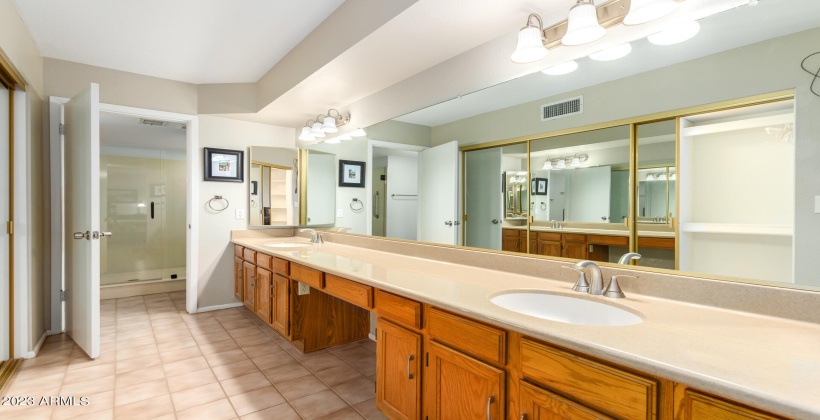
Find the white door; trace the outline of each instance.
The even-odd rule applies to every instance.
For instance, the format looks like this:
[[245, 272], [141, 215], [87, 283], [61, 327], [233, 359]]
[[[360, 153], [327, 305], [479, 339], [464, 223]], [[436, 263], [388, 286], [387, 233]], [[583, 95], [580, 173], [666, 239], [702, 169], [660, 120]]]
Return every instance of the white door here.
[[82, 348], [90, 358], [97, 358], [100, 354], [100, 241], [100, 229], [99, 118], [99, 85], [91, 84], [89, 88], [74, 96], [65, 106], [65, 197], [66, 267], [65, 271], [66, 311], [66, 330], [78, 346]]
[[457, 227], [460, 220], [457, 213], [458, 177], [458, 144], [455, 140], [420, 152], [418, 163], [418, 176], [419, 180], [418, 193], [418, 233], [417, 237], [418, 241], [457, 245]]
[[9, 314], [9, 285], [11, 281], [10, 275], [9, 254], [10, 248], [9, 235], [5, 234], [5, 222], [10, 220], [9, 198], [10, 194], [8, 178], [9, 174], [9, 147], [11, 139], [9, 137], [9, 129], [11, 122], [9, 118], [9, 96], [13, 93], [0, 83], [0, 172], [0, 179], [0, 221], [4, 234], [0, 236], [0, 362], [10, 358], [9, 335], [11, 328]]
[[501, 160], [503, 150], [499, 147], [484, 150], [472, 151], [465, 153], [465, 172], [466, 194], [465, 213], [467, 217], [465, 224], [465, 245], [472, 247], [500, 250], [502, 245], [501, 230], [503, 215], [503, 202]]

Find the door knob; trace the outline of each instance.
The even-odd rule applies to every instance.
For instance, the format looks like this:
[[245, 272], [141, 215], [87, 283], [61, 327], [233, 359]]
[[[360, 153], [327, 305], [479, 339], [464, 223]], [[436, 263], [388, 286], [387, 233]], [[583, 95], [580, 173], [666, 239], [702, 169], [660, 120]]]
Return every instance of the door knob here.
[[451, 221], [445, 221], [444, 224], [448, 226], [453, 226], [453, 222]]
[[74, 232], [73, 234], [73, 238], [76, 239], [85, 239], [90, 240], [90, 232], [88, 231], [84, 232]]
[[454, 225], [458, 226], [459, 225], [462, 223], [459, 221], [454, 221]]
[[109, 237], [113, 236], [112, 232], [100, 232], [100, 236], [103, 237]]
[[499, 220], [497, 219], [493, 219], [492, 222], [494, 224], [498, 224], [499, 222]]

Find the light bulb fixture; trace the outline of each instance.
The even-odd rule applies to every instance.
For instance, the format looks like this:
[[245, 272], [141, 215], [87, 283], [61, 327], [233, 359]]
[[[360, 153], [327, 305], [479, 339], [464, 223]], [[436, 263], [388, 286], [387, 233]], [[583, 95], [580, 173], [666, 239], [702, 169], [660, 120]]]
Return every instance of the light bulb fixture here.
[[137, 205], [138, 208], [143, 208], [147, 206], [143, 203], [145, 202], [140, 201]]
[[684, 23], [676, 25], [657, 33], [648, 36], [647, 38], [650, 43], [657, 45], [672, 45], [686, 41], [694, 37], [700, 31], [700, 24], [696, 21], [689, 21]]
[[566, 164], [564, 159], [561, 159], [557, 161], [556, 165], [556, 169], [564, 169], [566, 168]]
[[646, 181], [654, 181], [655, 179], [655, 175], [652, 173], [647, 173], [646, 176]]
[[611, 61], [622, 58], [629, 54], [632, 50], [631, 44], [627, 43], [623, 43], [600, 51], [589, 55], [589, 59], [590, 58], [597, 61]]
[[543, 164], [542, 169], [545, 170], [549, 170], [553, 169], [552, 161], [548, 160]]
[[323, 119], [322, 128], [321, 128], [323, 132], [328, 133], [335, 133], [339, 131], [336, 125], [336, 122], [334, 118], [329, 116], [325, 116]]
[[674, 172], [672, 172], [669, 177], [669, 180], [674, 180], [672, 181], [676, 180], [676, 173]]
[[598, 21], [596, 8], [591, 0], [578, 0], [575, 6], [570, 9], [567, 25], [567, 31], [562, 39], [562, 43], [568, 46], [583, 45], [597, 40], [603, 37], [607, 30], [601, 26]]
[[570, 73], [574, 71], [578, 68], [578, 64], [575, 60], [571, 60], [566, 62], [553, 66], [543, 70], [542, 71], [543, 74], [554, 76], [562, 75]]
[[626, 25], [637, 25], [649, 22], [665, 16], [671, 13], [677, 9], [678, 3], [673, 0], [631, 0], [630, 8], [628, 14], [624, 17], [623, 22]]
[[357, 129], [350, 133], [349, 134], [350, 136], [355, 137], [361, 137], [366, 136], [366, 132], [361, 128], [357, 128]]
[[313, 141], [317, 139], [311, 133], [311, 127], [312, 121], [307, 121], [306, 126], [302, 127], [301, 135], [297, 138], [302, 141]]
[[576, 168], [580, 167], [582, 162], [586, 162], [589, 158], [587, 154], [574, 154], [574, 155], [550, 159], [547, 159], [542, 168], [542, 169], [546, 170], [555, 169], [564, 169], [568, 167], [572, 168]]
[[667, 176], [665, 172], [664, 173], [660, 173], [657, 178], [660, 181], [665, 181], [667, 180]]
[[575, 168], [580, 167], [580, 157], [577, 155], [575, 155], [572, 159], [570, 164], [570, 168], [571, 167]]
[[543, 27], [543, 23], [541, 17], [535, 13], [531, 13], [528, 17], [526, 26], [519, 31], [517, 46], [511, 56], [511, 60], [516, 63], [531, 63], [543, 59], [548, 55], [548, 51], [544, 44], [546, 40], [546, 36]]
[[311, 135], [316, 138], [322, 138], [326, 137], [325, 133], [322, 130], [322, 123], [318, 121], [314, 121], [312, 125], [310, 132], [310, 136]]

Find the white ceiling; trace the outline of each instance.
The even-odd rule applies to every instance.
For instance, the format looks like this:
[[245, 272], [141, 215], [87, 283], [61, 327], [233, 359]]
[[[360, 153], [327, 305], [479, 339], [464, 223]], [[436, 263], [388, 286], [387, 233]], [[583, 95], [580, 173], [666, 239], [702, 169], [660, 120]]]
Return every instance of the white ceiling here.
[[220, 0], [148, 0], [130, 1], [104, 0], [14, 0], [21, 15], [33, 36], [43, 56], [102, 67], [197, 84], [255, 82], [333, 12], [344, 0], [244, 0], [240, 2]]

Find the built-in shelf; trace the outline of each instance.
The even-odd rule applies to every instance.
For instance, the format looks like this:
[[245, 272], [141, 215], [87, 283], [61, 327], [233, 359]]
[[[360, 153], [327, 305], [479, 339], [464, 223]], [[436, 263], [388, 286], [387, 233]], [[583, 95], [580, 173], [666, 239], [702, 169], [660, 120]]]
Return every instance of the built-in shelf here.
[[735, 121], [700, 125], [696, 125], [682, 129], [682, 135], [688, 137], [718, 133], [761, 127], [780, 125], [794, 122], [794, 114], [790, 112], [789, 113], [744, 119]]
[[787, 225], [746, 224], [712, 223], [682, 223], [680, 226], [680, 233], [720, 233], [737, 234], [760, 235], [783, 236], [792, 236], [794, 231], [793, 226]]

